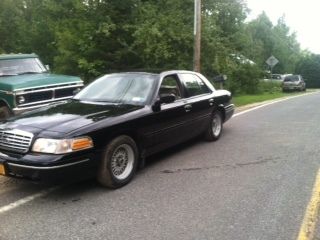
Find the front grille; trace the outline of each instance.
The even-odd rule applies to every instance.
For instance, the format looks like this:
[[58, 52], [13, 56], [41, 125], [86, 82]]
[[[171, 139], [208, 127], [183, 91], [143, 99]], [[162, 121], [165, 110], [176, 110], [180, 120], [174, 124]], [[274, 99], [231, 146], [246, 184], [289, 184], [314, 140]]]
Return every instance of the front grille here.
[[[39, 101], [49, 100], [53, 98], [53, 91], [46, 91], [42, 92], [30, 93], [22, 95], [24, 98], [25, 99], [24, 104], [26, 104]], [[19, 96], [17, 96], [17, 103], [19, 100]]]
[[0, 129], [0, 149], [2, 149], [15, 152], [19, 152], [23, 153], [28, 151], [33, 137], [33, 134], [31, 133], [16, 129]]
[[80, 87], [75, 87], [71, 88], [59, 89], [55, 90], [55, 97], [57, 98], [72, 97], [74, 95], [74, 91], [78, 89]]

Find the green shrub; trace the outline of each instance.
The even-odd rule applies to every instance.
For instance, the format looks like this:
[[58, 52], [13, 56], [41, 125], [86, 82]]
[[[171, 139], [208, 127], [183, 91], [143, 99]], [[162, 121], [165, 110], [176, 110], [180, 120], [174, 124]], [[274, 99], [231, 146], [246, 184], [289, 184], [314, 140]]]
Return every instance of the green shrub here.
[[259, 93], [272, 93], [279, 92], [281, 91], [281, 87], [282, 83], [281, 81], [274, 81], [270, 80], [268, 81], [260, 80], [259, 85]]
[[239, 64], [232, 72], [229, 77], [227, 81], [226, 86], [233, 94], [252, 94], [259, 93], [260, 87], [260, 80], [262, 77], [262, 72], [259, 67], [253, 64]]

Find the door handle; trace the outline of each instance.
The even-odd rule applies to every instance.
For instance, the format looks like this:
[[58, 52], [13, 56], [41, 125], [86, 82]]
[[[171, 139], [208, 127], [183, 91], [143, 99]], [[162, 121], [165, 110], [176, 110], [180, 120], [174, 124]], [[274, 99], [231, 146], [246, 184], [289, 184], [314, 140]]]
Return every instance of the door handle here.
[[211, 107], [214, 103], [214, 99], [209, 99], [209, 104]]
[[192, 105], [190, 104], [184, 106], [186, 112], [190, 112], [192, 108]]

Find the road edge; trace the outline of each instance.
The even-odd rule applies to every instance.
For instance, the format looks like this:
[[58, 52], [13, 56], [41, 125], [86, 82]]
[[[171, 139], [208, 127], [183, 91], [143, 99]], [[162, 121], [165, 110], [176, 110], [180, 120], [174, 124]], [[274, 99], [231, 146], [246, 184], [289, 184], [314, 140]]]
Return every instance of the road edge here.
[[306, 209], [305, 215], [300, 228], [299, 234], [297, 238], [297, 240], [312, 240], [314, 237], [318, 217], [320, 202], [320, 168], [317, 173], [315, 181], [312, 192], [311, 198]]
[[242, 106], [235, 109], [235, 114], [231, 117], [236, 117], [238, 116], [257, 109], [267, 106], [280, 102], [296, 98], [306, 96], [313, 94], [320, 93], [320, 92], [318, 89], [317, 91], [306, 93], [293, 96], [286, 97], [274, 99], [275, 100], [270, 100], [252, 104]]

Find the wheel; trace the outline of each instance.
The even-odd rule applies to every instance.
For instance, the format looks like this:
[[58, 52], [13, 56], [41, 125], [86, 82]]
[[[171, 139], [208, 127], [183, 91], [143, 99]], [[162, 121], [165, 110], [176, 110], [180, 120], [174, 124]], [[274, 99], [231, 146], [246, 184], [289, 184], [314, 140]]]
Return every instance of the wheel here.
[[1, 107], [0, 108], [0, 120], [4, 120], [10, 117], [11, 115], [11, 113], [8, 107], [7, 106], [3, 106]]
[[138, 157], [138, 149], [136, 144], [134, 140], [128, 136], [122, 135], [112, 140], [106, 147], [103, 154], [98, 172], [97, 179], [100, 184], [106, 187], [113, 188], [119, 188], [123, 186], [131, 181], [135, 173], [137, 167]]
[[205, 139], [208, 141], [215, 141], [219, 139], [223, 128], [223, 122], [222, 113], [219, 111], [217, 111], [213, 113], [209, 126], [205, 133]]

